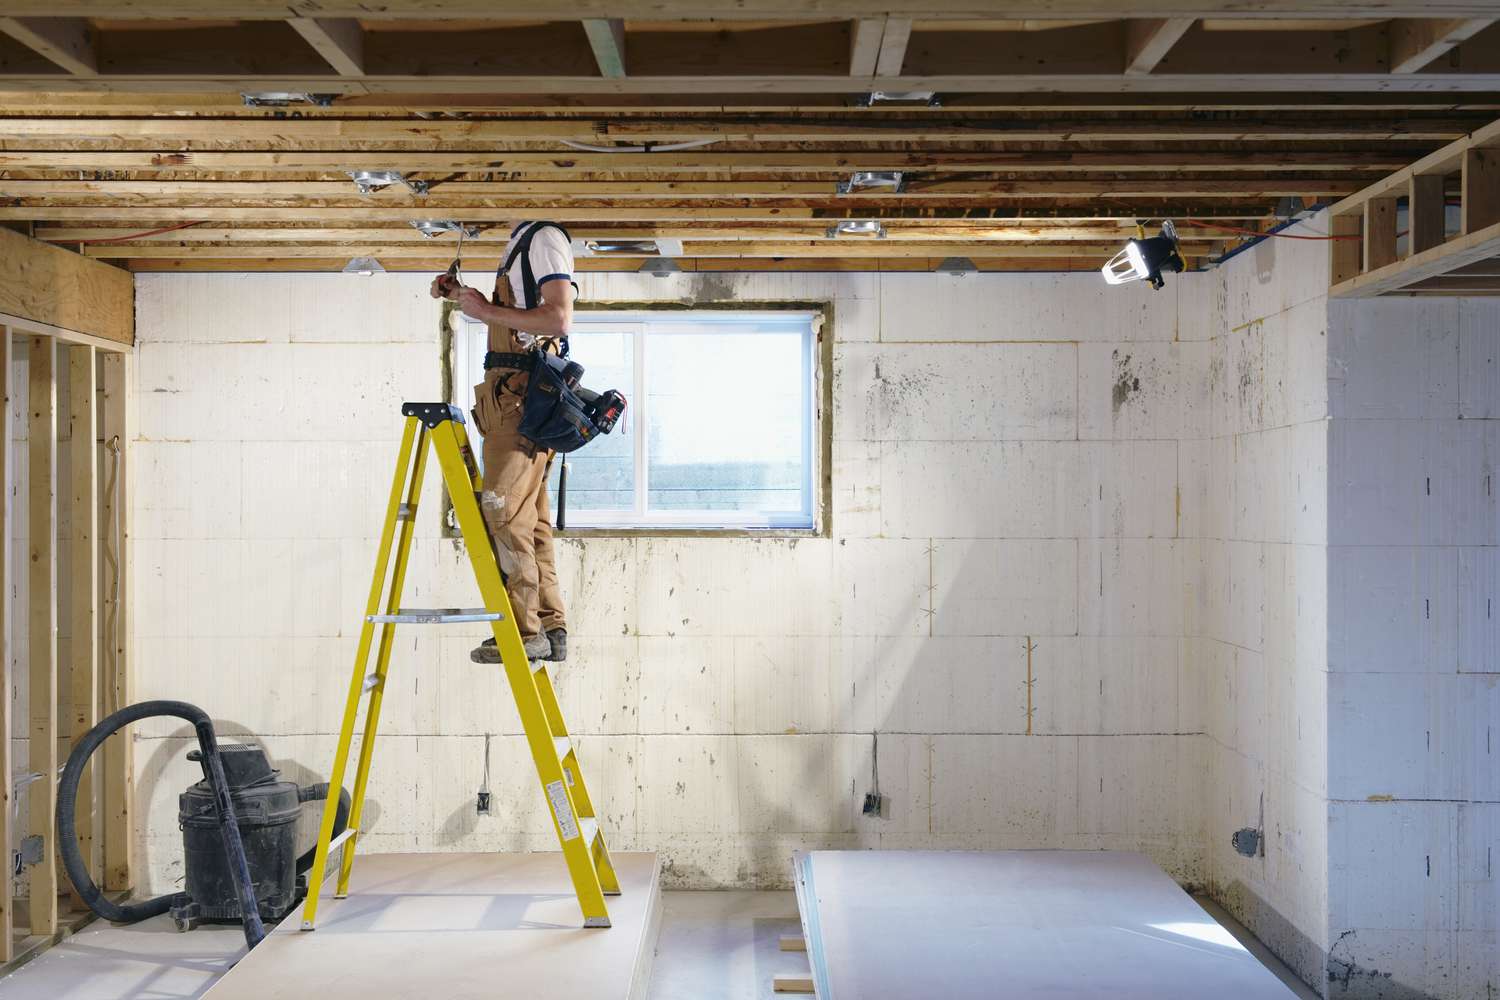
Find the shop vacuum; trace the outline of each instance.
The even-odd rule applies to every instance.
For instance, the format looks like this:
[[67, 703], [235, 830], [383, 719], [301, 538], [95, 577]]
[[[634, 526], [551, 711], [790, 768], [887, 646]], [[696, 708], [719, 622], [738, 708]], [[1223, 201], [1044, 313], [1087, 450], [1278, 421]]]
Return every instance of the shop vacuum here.
[[[169, 912], [180, 931], [205, 922], [242, 922], [248, 947], [253, 948], [265, 936], [265, 924], [283, 919], [303, 898], [315, 848], [296, 855], [296, 831], [302, 803], [327, 799], [327, 783], [303, 786], [279, 779], [262, 747], [252, 744], [219, 744], [210, 718], [198, 707], [177, 701], [149, 701], [125, 708], [100, 721], [72, 750], [59, 783], [57, 806], [58, 840], [65, 870], [82, 900], [98, 915], [113, 922], [131, 923]], [[179, 717], [193, 725], [199, 746], [187, 758], [201, 765], [204, 777], [180, 794], [178, 820], [184, 835], [185, 891], [122, 906], [107, 899], [93, 881], [78, 847], [75, 814], [79, 780], [90, 757], [115, 732], [134, 722], [157, 716]], [[334, 837], [345, 829], [349, 808], [349, 793], [341, 788]]]

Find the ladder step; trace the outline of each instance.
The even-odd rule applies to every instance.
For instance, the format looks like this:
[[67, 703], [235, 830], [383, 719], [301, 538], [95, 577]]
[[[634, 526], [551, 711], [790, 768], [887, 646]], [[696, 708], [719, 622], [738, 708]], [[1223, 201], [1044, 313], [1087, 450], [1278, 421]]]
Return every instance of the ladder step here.
[[330, 855], [336, 850], [345, 842], [354, 836], [357, 831], [351, 827], [346, 829], [332, 839], [329, 844], [328, 851]]
[[363, 692], [369, 692], [378, 686], [380, 682], [379, 675], [373, 673], [366, 676], [363, 685]]
[[366, 615], [366, 621], [373, 623], [444, 624], [451, 623], [490, 622], [503, 620], [503, 614], [483, 608], [411, 609], [403, 608], [394, 614], [382, 614]]
[[559, 737], [554, 737], [554, 743], [559, 760], [565, 759], [568, 754], [572, 749], [572, 742], [570, 736], [561, 736]]

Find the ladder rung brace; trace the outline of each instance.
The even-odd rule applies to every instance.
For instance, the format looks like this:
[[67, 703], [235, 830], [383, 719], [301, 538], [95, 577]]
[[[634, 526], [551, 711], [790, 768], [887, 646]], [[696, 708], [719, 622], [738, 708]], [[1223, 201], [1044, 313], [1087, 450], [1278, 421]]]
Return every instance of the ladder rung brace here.
[[585, 843], [592, 847], [599, 835], [599, 825], [597, 817], [578, 817], [578, 824], [581, 835]]
[[363, 683], [363, 691], [367, 693], [373, 690], [380, 685], [380, 678], [378, 674], [370, 674], [365, 679]]
[[559, 760], [565, 759], [572, 750], [572, 742], [569, 736], [554, 737], [554, 743]]
[[346, 828], [343, 832], [332, 838], [329, 844], [328, 851], [330, 855], [336, 850], [345, 842], [355, 836], [357, 832], [354, 828]]
[[403, 608], [394, 614], [378, 614], [365, 616], [368, 622], [386, 624], [394, 623], [411, 624], [442, 624], [502, 621], [504, 616], [499, 612], [494, 612], [484, 608], [413, 609]]
[[414, 519], [416, 511], [416, 505], [408, 503], [402, 503], [398, 506], [397, 515], [397, 521], [409, 521]]

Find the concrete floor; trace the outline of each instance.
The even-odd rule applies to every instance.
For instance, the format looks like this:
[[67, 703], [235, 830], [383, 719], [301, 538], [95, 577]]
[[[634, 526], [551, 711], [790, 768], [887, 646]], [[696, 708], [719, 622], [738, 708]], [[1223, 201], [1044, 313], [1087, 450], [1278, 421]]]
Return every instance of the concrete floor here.
[[[0, 1000], [191, 1000], [200, 996], [245, 950], [239, 927], [205, 927], [180, 935], [165, 915], [127, 928], [96, 922], [0, 980]], [[779, 935], [800, 932], [795, 899], [792, 892], [663, 892], [663, 920], [648, 1000], [770, 1000], [774, 974], [807, 972], [806, 955], [779, 951]], [[1315, 1000], [1315, 995], [1219, 908], [1201, 898], [1199, 902], [1304, 1000]]]

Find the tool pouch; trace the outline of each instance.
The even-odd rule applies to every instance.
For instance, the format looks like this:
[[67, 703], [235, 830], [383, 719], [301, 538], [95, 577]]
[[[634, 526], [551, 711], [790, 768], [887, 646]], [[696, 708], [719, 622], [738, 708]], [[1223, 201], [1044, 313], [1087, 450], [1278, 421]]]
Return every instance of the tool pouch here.
[[563, 375], [568, 361], [543, 351], [533, 351], [532, 366], [523, 403], [519, 432], [541, 448], [567, 454], [581, 448], [600, 433], [591, 408], [568, 383]]

